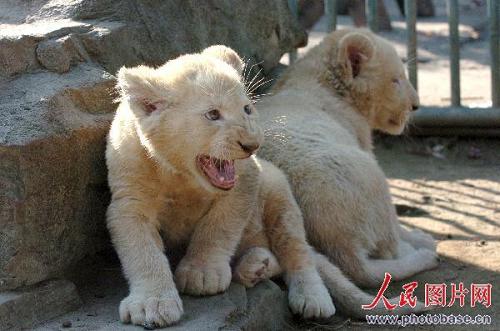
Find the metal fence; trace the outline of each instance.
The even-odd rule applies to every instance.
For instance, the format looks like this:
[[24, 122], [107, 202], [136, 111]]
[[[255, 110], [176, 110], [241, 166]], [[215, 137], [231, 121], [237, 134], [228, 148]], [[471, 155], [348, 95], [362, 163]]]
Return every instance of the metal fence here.
[[[491, 66], [491, 93], [492, 107], [486, 108], [468, 108], [461, 105], [460, 88], [461, 84], [460, 75], [460, 50], [458, 26], [459, 22], [459, 11], [458, 0], [447, 0], [450, 52], [451, 104], [447, 107], [423, 107], [412, 115], [412, 122], [417, 129], [413, 133], [422, 134], [459, 135], [500, 136], [500, 0], [487, 0], [488, 12], [489, 39]], [[417, 33], [416, 29], [417, 17], [416, 0], [404, 0], [405, 9], [407, 40], [407, 59], [416, 59], [408, 62], [408, 76], [413, 85], [417, 87], [418, 77], [417, 62]], [[329, 31], [335, 31], [337, 24], [337, 0], [324, 0], [324, 10]], [[372, 31], [378, 32], [377, 0], [365, 0], [366, 8], [367, 24]], [[294, 17], [298, 16], [297, 0], [288, 0], [289, 5]], [[295, 50], [289, 54], [291, 64], [296, 59], [297, 54]]]

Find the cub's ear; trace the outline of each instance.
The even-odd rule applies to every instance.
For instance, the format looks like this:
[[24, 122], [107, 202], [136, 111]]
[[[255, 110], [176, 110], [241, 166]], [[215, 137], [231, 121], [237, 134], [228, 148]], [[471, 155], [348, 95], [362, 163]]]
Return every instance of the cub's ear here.
[[140, 65], [136, 67], [130, 68], [122, 67], [117, 74], [118, 80], [117, 86], [120, 92], [121, 98], [126, 98], [140, 105], [143, 111], [148, 114], [156, 110], [166, 103], [165, 96], [167, 93], [165, 84], [162, 81], [154, 68]]
[[347, 74], [351, 79], [355, 79], [361, 72], [368, 61], [373, 57], [375, 50], [373, 43], [369, 38], [358, 32], [351, 32], [342, 37], [339, 42], [337, 58], [338, 63], [344, 64], [348, 71]]
[[241, 76], [244, 64], [242, 60], [236, 52], [232, 49], [226, 46], [222, 45], [215, 45], [207, 48], [202, 52], [202, 54], [211, 56], [219, 59], [227, 63], [233, 67]]

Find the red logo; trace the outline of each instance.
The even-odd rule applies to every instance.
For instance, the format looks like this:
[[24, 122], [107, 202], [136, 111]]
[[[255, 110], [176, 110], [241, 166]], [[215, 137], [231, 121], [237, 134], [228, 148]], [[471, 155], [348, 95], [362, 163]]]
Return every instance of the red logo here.
[[[444, 283], [436, 284], [425, 283], [425, 307], [433, 306], [452, 307], [457, 301], [461, 308], [464, 307], [467, 296], [470, 292], [470, 306], [474, 308], [477, 304], [481, 304], [487, 307], [491, 307], [491, 294], [492, 284], [479, 284], [471, 283], [470, 290], [466, 288], [462, 282], [457, 284], [453, 283], [450, 284], [451, 290], [450, 289], [451, 296], [448, 304], [446, 296], [448, 285]], [[389, 273], [385, 273], [383, 282], [378, 292], [373, 301], [369, 304], [361, 305], [364, 310], [370, 310], [376, 307], [382, 301], [386, 309], [391, 310], [395, 309], [397, 306], [401, 307], [407, 305], [415, 307], [418, 299], [414, 292], [418, 285], [416, 281], [404, 284], [399, 299], [399, 303], [392, 303], [384, 294], [388, 287], [392, 278]]]
[[446, 304], [446, 291], [447, 285], [443, 283], [441, 284], [425, 284], [425, 305], [426, 307], [433, 306], [443, 306], [443, 308]]

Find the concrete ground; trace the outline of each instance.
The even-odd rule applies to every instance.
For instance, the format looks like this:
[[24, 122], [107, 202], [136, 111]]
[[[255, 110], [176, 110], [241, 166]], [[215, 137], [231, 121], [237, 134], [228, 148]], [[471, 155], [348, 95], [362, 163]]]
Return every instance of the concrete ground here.
[[[212, 330], [281, 330], [288, 327], [290, 315], [287, 304], [286, 293], [275, 283], [271, 281], [266, 281], [247, 291], [242, 285], [234, 283], [222, 294], [214, 296], [200, 297], [183, 296], [184, 315], [179, 323], [164, 330], [179, 331]], [[88, 265], [82, 266], [80, 274], [74, 276], [72, 280], [77, 286], [83, 304], [76, 310], [35, 326], [28, 330], [41, 331], [71, 330], [80, 331], [118, 331], [122, 330], [133, 331], [145, 330], [143, 327], [122, 324], [119, 320], [118, 308], [120, 302], [128, 293], [128, 286], [122, 274], [119, 262], [113, 251], [103, 252], [98, 260], [93, 259]]]

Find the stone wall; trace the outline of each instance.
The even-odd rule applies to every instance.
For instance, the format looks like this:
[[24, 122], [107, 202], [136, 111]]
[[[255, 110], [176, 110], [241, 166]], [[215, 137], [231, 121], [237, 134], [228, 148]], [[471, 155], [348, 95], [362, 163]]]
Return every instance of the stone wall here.
[[0, 291], [13, 289], [63, 275], [87, 255], [91, 255], [106, 246], [105, 212], [109, 200], [104, 159], [105, 137], [115, 106], [113, 102], [114, 73], [123, 65], [131, 66], [143, 63], [158, 65], [182, 53], [198, 51], [212, 44], [227, 44], [253, 63], [262, 62], [263, 72], [269, 72], [277, 65], [282, 54], [305, 43], [306, 37], [289, 13], [286, 0], [226, 0], [195, 1], [127, 0], [19, 1], [7, 0], [0, 4]]

